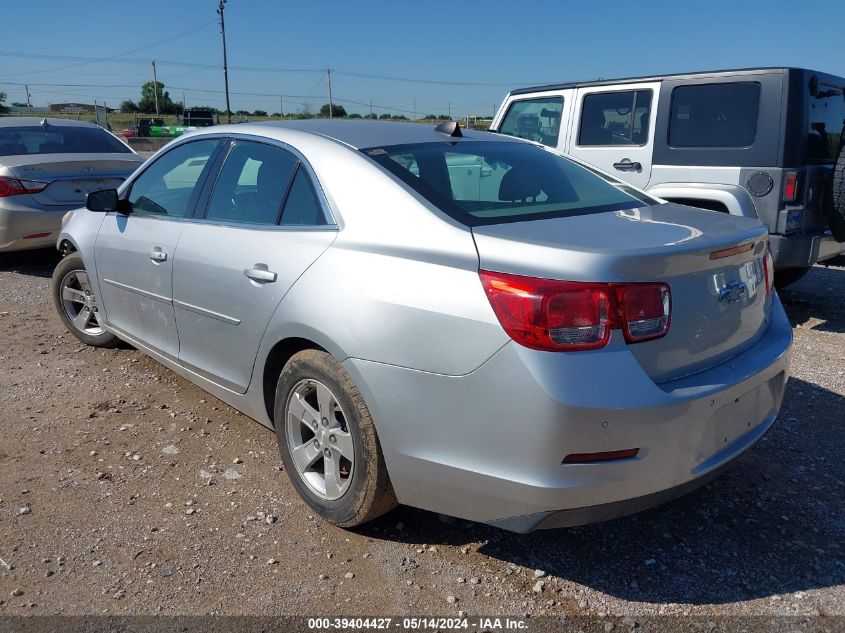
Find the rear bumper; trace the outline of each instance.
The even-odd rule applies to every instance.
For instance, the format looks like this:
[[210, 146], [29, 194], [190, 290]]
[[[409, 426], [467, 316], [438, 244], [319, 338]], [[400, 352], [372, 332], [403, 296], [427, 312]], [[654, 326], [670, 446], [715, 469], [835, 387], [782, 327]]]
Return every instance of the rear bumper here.
[[[42, 248], [55, 248], [64, 214], [76, 207], [62, 206], [48, 209], [30, 208], [21, 205], [16, 201], [10, 203], [8, 198], [0, 202], [0, 252], [18, 251]], [[28, 238], [28, 236], [47, 232], [46, 236], [35, 238]]]
[[778, 235], [770, 235], [770, 241], [772, 248], [772, 253], [776, 269], [795, 268], [807, 268], [818, 262], [832, 258], [845, 253], [845, 243], [837, 242], [830, 233], [819, 235], [805, 235], [801, 234], [788, 236]]
[[[751, 348], [720, 365], [688, 377], [658, 385], [647, 376], [621, 339], [594, 353], [559, 354], [531, 351], [510, 342], [476, 371], [464, 376], [443, 376], [353, 359], [344, 362], [365, 396], [374, 418], [395, 492], [402, 503], [523, 532], [608, 519], [654, 505], [704, 483], [753, 444], [771, 427], [780, 409], [787, 378], [791, 328], [780, 302], [775, 298], [771, 322], [764, 336]], [[622, 450], [639, 447], [637, 458], [601, 463], [561, 464], [567, 454]]]

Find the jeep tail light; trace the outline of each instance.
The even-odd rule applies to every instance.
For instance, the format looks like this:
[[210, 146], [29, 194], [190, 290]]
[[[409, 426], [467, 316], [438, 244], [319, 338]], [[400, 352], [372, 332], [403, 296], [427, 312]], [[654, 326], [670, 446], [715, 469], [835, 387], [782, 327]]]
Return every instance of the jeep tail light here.
[[763, 266], [766, 288], [766, 294], [770, 295], [774, 288], [774, 265], [769, 241], [767, 243], [763, 258]]
[[671, 297], [668, 285], [660, 283], [644, 283], [640, 284], [630, 284], [614, 285], [616, 303], [619, 314], [619, 319], [625, 338], [629, 343], [643, 341], [664, 336], [668, 331], [670, 323], [671, 303]]
[[793, 171], [785, 172], [785, 177], [783, 193], [783, 200], [786, 202], [794, 202], [798, 198], [799, 182], [798, 173]]
[[479, 274], [487, 296], [502, 327], [513, 340], [526, 347], [546, 351], [576, 351], [602, 348], [609, 342], [611, 329], [622, 328], [627, 342], [637, 342], [665, 335], [669, 327], [671, 304], [669, 287], [664, 284], [612, 284], [550, 280], [481, 270]]
[[49, 183], [27, 180], [21, 180], [14, 178], [0, 176], [0, 197], [5, 197], [29, 193], [36, 193], [45, 189]]

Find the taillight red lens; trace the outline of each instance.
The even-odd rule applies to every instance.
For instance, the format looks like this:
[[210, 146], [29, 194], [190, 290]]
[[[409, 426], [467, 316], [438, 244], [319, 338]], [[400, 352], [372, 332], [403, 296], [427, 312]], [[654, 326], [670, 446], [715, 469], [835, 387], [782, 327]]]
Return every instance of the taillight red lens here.
[[41, 191], [46, 188], [48, 183], [26, 180], [21, 180], [14, 178], [0, 176], [0, 197], [5, 197], [29, 193], [36, 193]]
[[662, 337], [667, 333], [670, 325], [671, 299], [669, 288], [666, 284], [643, 283], [641, 284], [632, 284], [614, 285], [616, 304], [619, 311], [619, 319], [625, 338], [629, 342], [637, 342]]
[[575, 351], [601, 348], [609, 342], [611, 329], [622, 327], [626, 340], [636, 342], [664, 336], [669, 329], [670, 311], [670, 292], [667, 284], [612, 284], [550, 280], [481, 270], [479, 274], [490, 303], [503, 328], [512, 339], [523, 346], [544, 351]]
[[558, 281], [484, 271], [480, 271], [481, 280], [496, 315], [506, 332], [517, 342], [529, 348], [541, 350], [577, 350], [594, 349], [606, 345], [610, 335], [610, 308], [609, 287], [604, 284]]
[[784, 184], [783, 197], [784, 201], [788, 202], [792, 202], [796, 200], [798, 196], [798, 174], [795, 172], [786, 172]]
[[766, 288], [766, 294], [770, 295], [774, 288], [774, 265], [770, 247], [770, 243], [767, 243], [763, 258], [763, 266]]

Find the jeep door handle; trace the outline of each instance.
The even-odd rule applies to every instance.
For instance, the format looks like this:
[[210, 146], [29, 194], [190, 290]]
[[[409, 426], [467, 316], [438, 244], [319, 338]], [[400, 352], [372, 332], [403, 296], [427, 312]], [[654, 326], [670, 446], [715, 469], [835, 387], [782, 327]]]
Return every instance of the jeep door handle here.
[[623, 158], [620, 162], [613, 163], [613, 167], [618, 170], [623, 171], [639, 171], [643, 168], [640, 162], [633, 162], [628, 158]]
[[163, 262], [167, 260], [167, 253], [159, 249], [155, 249], [148, 252], [149, 258], [154, 262]]
[[277, 277], [277, 273], [268, 270], [265, 265], [257, 264], [251, 269], [244, 270], [244, 275], [251, 280], [261, 283], [272, 283], [276, 281]]

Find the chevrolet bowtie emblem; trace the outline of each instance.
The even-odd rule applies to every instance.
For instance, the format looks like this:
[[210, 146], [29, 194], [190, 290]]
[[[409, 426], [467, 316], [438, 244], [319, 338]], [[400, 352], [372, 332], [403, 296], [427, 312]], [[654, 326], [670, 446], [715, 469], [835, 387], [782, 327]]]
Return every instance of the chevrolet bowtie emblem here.
[[735, 281], [728, 284], [719, 291], [719, 302], [728, 304], [741, 300], [747, 289], [747, 285], [745, 282]]

